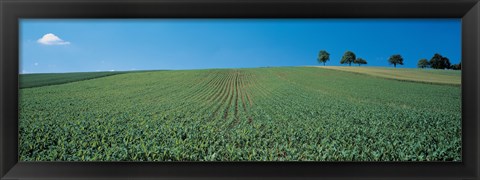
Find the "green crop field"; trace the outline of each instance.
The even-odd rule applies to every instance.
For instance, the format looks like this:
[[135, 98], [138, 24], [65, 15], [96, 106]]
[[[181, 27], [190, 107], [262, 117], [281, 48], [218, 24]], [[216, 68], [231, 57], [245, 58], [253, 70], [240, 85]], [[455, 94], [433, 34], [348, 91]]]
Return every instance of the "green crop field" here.
[[[126, 73], [55, 85], [21, 89], [19, 102], [19, 153], [21, 161], [457, 161], [461, 161], [461, 88], [454, 79], [460, 79], [460, 73], [453, 74], [449, 82], [442, 84], [422, 83], [423, 79], [403, 81], [332, 69], [313, 67], [283, 67], [278, 68], [226, 69], [159, 71]], [[444, 73], [421, 70], [413, 70], [433, 78], [442, 78]]]
[[62, 84], [71, 82], [91, 79], [108, 76], [118, 74], [123, 72], [97, 72], [89, 73], [79, 72], [77, 73], [56, 73], [34, 74], [21, 74], [19, 77], [19, 84], [20, 88], [25, 88], [38, 87], [52, 85]]

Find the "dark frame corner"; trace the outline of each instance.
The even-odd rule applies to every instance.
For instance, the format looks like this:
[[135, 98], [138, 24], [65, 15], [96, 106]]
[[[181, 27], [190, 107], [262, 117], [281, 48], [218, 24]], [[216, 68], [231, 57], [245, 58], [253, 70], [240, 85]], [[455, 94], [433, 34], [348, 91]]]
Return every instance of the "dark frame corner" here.
[[[110, 178], [114, 179], [133, 178], [178, 178], [195, 179], [206, 178], [269, 179], [350, 179], [354, 178], [369, 179], [464, 179], [473, 180], [480, 179], [480, 125], [479, 121], [480, 83], [480, 0], [310, 0], [197, 0], [145, 0], [137, 2], [133, 0], [43, 0], [34, 1], [28, 0], [0, 0], [0, 144], [0, 179], [71, 179]], [[18, 100], [18, 18], [462, 18], [462, 54], [463, 64], [462, 77], [463, 161], [459, 163], [358, 163], [351, 162], [333, 163], [258, 163], [253, 162], [239, 163], [216, 163], [212, 162], [202, 163], [43, 163], [19, 163], [17, 158]]]

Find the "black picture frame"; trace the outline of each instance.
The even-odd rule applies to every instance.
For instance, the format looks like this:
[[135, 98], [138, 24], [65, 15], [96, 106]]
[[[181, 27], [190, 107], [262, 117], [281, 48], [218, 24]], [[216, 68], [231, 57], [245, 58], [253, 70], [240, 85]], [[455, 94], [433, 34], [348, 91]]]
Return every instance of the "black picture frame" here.
[[[52, 0], [0, 0], [0, 42], [0, 153], [0, 179], [387, 179], [458, 179], [469, 180], [480, 179], [480, 145], [479, 141], [480, 93], [480, 4], [478, 0], [298, 0], [181, 0]], [[19, 22], [19, 18], [462, 18], [462, 162], [154, 162], [18, 162], [18, 120]]]

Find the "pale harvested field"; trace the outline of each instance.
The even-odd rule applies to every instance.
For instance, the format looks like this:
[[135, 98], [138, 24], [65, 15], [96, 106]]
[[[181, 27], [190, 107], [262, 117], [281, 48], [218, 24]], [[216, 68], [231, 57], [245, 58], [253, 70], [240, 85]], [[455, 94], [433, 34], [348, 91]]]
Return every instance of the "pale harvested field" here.
[[419, 82], [436, 84], [461, 85], [461, 71], [447, 70], [424, 69], [410, 68], [396, 68], [374, 67], [336, 66], [316, 66], [321, 68], [338, 70], [351, 72], [363, 74], [385, 78], [398, 80]]

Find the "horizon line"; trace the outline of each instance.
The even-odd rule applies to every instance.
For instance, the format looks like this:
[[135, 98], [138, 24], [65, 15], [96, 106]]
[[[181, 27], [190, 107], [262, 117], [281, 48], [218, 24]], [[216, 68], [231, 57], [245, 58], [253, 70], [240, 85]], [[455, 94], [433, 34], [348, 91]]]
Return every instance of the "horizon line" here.
[[[442, 69], [425, 68], [411, 67], [395, 67], [397, 68], [390, 66], [370, 66], [362, 65], [364, 66], [352, 65], [353, 66], [345, 65], [335, 65], [331, 66], [325, 65], [327, 66], [321, 65], [303, 65], [299, 66], [267, 66], [249, 67], [227, 68], [210, 68], [188, 69], [146, 69], [124, 70], [107, 70], [103, 71], [99, 70], [93, 71], [79, 71], [57, 72], [44, 72], [36, 73], [34, 72], [30, 73], [31, 72], [24, 73], [20, 72], [17, 74], [21, 75], [34, 74], [55, 74], [76, 73], [94, 73], [109, 72], [113, 73], [116, 72], [120, 73], [125, 72], [132, 72], [153, 71], [178, 71], [199, 70], [205, 70], [226, 69], [245, 69], [266, 68], [272, 68], [293, 67], [356, 67], [377, 68], [381, 68], [402, 69], [415, 69], [436, 70], [444, 70]], [[445, 69], [448, 70], [453, 70], [451, 69]]]

